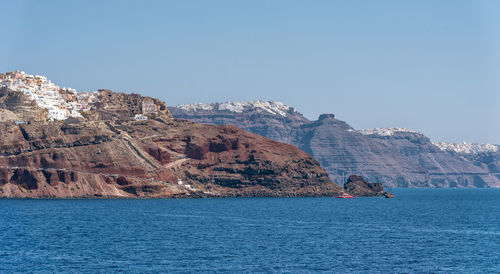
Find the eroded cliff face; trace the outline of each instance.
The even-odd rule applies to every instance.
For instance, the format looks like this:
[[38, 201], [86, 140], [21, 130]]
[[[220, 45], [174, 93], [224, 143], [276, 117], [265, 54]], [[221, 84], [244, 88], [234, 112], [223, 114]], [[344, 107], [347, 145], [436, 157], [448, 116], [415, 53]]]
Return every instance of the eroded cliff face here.
[[47, 110], [40, 108], [38, 105], [22, 92], [18, 91], [11, 90], [6, 87], [0, 86], [0, 122], [28, 121], [45, 122], [47, 119]]
[[239, 103], [226, 103], [200, 104], [186, 105], [189, 107], [168, 107], [174, 118], [185, 119], [205, 124], [226, 125], [235, 125], [250, 132], [281, 142], [293, 144], [296, 137], [295, 129], [309, 122], [302, 114], [289, 107], [283, 107], [283, 105], [272, 105], [274, 102], [264, 102], [271, 104], [271, 106], [262, 107], [259, 103], [263, 103], [264, 101], [245, 102], [245, 106], [238, 109], [234, 109]]
[[[99, 101], [92, 110], [82, 113], [83, 118], [70, 118], [63, 121], [41, 122], [26, 116], [26, 124], [15, 124], [10, 121], [0, 123], [0, 197], [43, 198], [77, 198], [100, 197], [126, 198], [143, 197], [221, 197], [244, 196], [333, 196], [341, 191], [340, 187], [330, 181], [328, 175], [313, 158], [293, 146], [277, 142], [232, 126], [214, 126], [173, 119], [162, 101], [156, 99], [105, 91], [99, 91]], [[147, 114], [148, 120], [142, 121], [133, 120], [134, 115], [144, 113], [143, 104], [146, 100], [153, 103], [154, 112]], [[14, 103], [12, 109], [19, 112]]]
[[296, 145], [300, 148], [314, 156], [331, 175], [336, 182], [341, 182], [343, 177], [353, 174], [359, 174], [371, 182], [383, 182], [386, 186], [399, 187], [494, 187], [499, 185], [500, 181], [493, 171], [480, 164], [475, 164], [466, 158], [443, 151], [433, 145], [427, 137], [419, 133], [409, 132], [397, 132], [390, 136], [370, 135], [364, 135], [350, 127], [347, 123], [330, 117], [323, 117], [317, 121], [301, 126], [297, 131], [302, 138], [296, 140]]
[[[2, 124], [2, 138], [0, 142], [0, 197], [212, 197], [243, 196], [329, 196], [338, 192], [340, 187], [330, 182], [327, 174], [314, 159], [293, 146], [276, 142], [231, 126], [211, 126], [182, 121], [157, 119], [141, 122], [134, 122], [111, 125], [101, 121], [70, 124], [54, 122], [43, 125], [22, 125]], [[182, 178], [182, 184], [177, 183]]]
[[390, 135], [364, 134], [354, 129], [345, 122], [337, 119], [331, 114], [321, 115], [317, 121], [310, 121], [304, 118], [300, 113], [294, 112], [278, 115], [268, 112], [249, 108], [239, 112], [204, 107], [188, 105], [170, 108], [174, 117], [209, 124], [230, 124], [278, 141], [293, 144], [319, 161], [336, 183], [343, 184], [348, 176], [352, 174], [359, 174], [371, 182], [382, 182], [385, 186], [400, 187], [500, 187], [500, 172], [499, 152], [476, 155], [468, 155], [452, 153], [439, 149], [425, 136], [419, 133], [401, 130]]

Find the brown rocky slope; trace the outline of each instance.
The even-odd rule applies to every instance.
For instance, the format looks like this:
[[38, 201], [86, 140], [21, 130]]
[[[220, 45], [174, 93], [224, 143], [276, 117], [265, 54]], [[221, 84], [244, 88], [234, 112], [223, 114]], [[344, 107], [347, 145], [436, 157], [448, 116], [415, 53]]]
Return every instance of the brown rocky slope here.
[[[5, 122], [0, 123], [0, 197], [16, 198], [79, 198], [102, 197], [124, 198], [145, 197], [222, 197], [245, 196], [333, 196], [341, 191], [340, 187], [330, 181], [328, 175], [312, 157], [291, 145], [280, 143], [231, 126], [204, 125], [172, 118], [162, 101], [134, 94], [130, 95], [101, 90], [99, 94], [99, 102], [81, 118], [62, 121], [40, 121], [40, 111], [30, 119], [9, 100], [8, 108], [0, 103], [0, 109], [7, 109], [19, 117], [23, 117], [24, 124]], [[137, 121], [130, 117], [142, 112], [141, 105], [145, 99], [154, 101], [157, 111], [149, 114], [147, 121]], [[3, 90], [3, 98], [19, 96], [24, 107], [27, 101], [14, 91]]]

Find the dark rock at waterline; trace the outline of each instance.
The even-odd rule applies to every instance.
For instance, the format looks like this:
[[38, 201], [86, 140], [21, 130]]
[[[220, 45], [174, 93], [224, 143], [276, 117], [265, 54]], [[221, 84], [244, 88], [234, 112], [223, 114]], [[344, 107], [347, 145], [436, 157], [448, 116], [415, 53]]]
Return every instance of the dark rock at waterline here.
[[344, 191], [354, 196], [362, 197], [385, 196], [386, 192], [385, 192], [382, 183], [369, 183], [364, 180], [363, 177], [356, 175], [351, 175], [346, 182], [343, 187]]

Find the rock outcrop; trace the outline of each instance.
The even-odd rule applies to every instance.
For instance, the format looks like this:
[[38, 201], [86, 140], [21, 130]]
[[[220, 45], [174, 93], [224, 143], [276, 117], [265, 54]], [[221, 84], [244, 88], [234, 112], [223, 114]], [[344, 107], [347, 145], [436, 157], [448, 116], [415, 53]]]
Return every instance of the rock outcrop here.
[[26, 95], [23, 92], [11, 90], [4, 86], [0, 86], [0, 109], [2, 110], [0, 114], [2, 117], [0, 122], [27, 121], [45, 122], [47, 120], [48, 110], [40, 108], [37, 104]]
[[369, 181], [382, 182], [385, 186], [396, 187], [500, 187], [500, 159], [498, 151], [483, 152], [476, 154], [458, 153], [442, 149], [434, 144], [423, 134], [400, 128], [358, 131], [343, 121], [336, 119], [333, 114], [322, 114], [317, 121], [310, 121], [294, 110], [279, 115], [247, 103], [247, 107], [237, 112], [226, 108], [222, 110], [215, 107], [206, 107], [202, 108], [198, 105], [189, 105], [169, 108], [174, 117], [209, 124], [230, 124], [269, 138], [294, 145], [317, 159], [336, 183], [342, 184], [348, 174], [359, 174]]
[[389, 194], [384, 191], [383, 185], [380, 183], [369, 183], [364, 180], [363, 177], [356, 175], [351, 175], [346, 182], [343, 187], [344, 191], [354, 196], [363, 197], [384, 196]]

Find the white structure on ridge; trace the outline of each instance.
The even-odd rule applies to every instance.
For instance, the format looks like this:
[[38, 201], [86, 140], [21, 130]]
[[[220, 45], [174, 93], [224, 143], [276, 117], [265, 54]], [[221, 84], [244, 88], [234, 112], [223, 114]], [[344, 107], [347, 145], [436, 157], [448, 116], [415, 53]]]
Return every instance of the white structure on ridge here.
[[134, 119], [137, 120], [147, 120], [148, 118], [148, 117], [142, 114], [135, 114]]
[[192, 104], [178, 105], [177, 108], [187, 111], [195, 112], [200, 110], [211, 111], [211, 110], [218, 111], [228, 111], [237, 113], [241, 113], [247, 110], [251, 110], [264, 111], [272, 114], [281, 116], [285, 117], [292, 108], [288, 106], [281, 102], [270, 101], [256, 100], [258, 101], [238, 102], [233, 102], [213, 103], [209, 104], [197, 103]]
[[398, 127], [394, 127], [392, 128], [380, 128], [366, 129], [358, 130], [361, 134], [365, 135], [369, 135], [388, 136], [393, 136], [395, 133], [400, 132], [418, 133], [418, 132], [405, 128]]
[[441, 150], [445, 151], [449, 151], [459, 153], [470, 154], [474, 154], [492, 152], [496, 152], [500, 150], [500, 146], [499, 145], [489, 144], [475, 144], [464, 142], [460, 143], [438, 142], [434, 142], [432, 143], [441, 149]]

